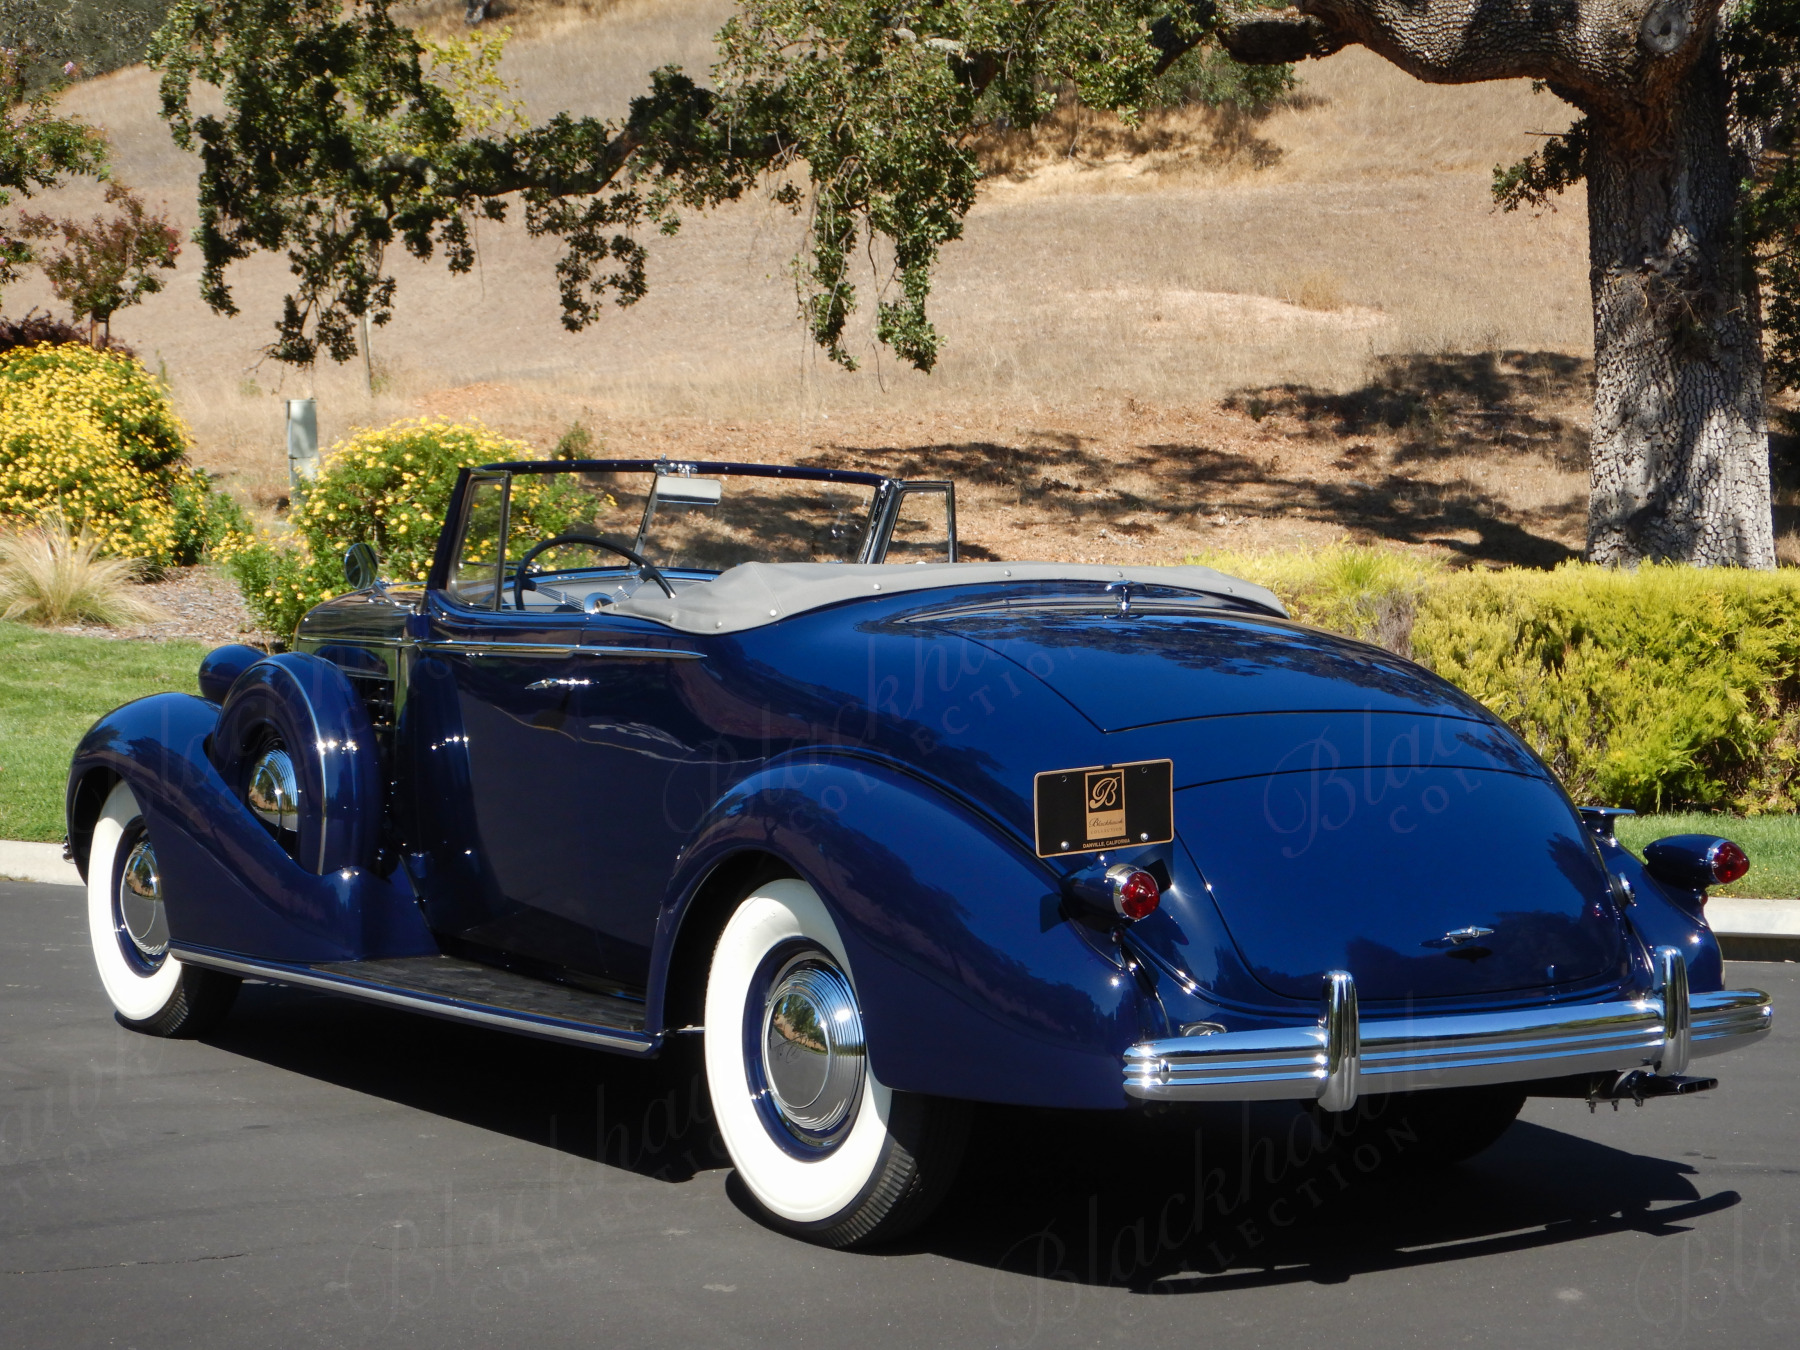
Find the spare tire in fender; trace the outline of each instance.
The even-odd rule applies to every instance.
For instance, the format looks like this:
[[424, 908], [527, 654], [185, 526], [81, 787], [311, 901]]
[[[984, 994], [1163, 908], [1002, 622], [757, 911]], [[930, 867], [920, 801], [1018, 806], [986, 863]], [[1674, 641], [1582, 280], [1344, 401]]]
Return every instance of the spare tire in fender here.
[[269, 828], [283, 848], [307, 871], [321, 875], [346, 867], [370, 867], [380, 838], [382, 801], [379, 749], [366, 709], [344, 674], [333, 664], [314, 656], [289, 653], [261, 660], [244, 670], [227, 693], [210, 747], [211, 760], [240, 802]]

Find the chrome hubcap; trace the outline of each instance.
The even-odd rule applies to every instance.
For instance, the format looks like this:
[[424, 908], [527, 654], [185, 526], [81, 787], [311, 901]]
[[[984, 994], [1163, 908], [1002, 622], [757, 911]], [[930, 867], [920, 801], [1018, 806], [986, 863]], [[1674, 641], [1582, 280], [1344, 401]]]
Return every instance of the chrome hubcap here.
[[773, 983], [764, 1015], [761, 1041], [763, 1074], [773, 1104], [785, 1122], [801, 1136], [815, 1140], [835, 1132], [850, 1119], [861, 1096], [867, 1066], [863, 1028], [854, 993], [843, 973], [811, 954], [790, 964]]
[[147, 837], [139, 840], [128, 855], [120, 879], [118, 905], [121, 924], [128, 939], [144, 959], [158, 961], [168, 950], [169, 936], [155, 856]]
[[281, 832], [297, 832], [299, 821], [299, 793], [292, 761], [285, 749], [276, 746], [263, 754], [253, 767], [247, 793], [248, 803], [254, 813], [270, 827]]

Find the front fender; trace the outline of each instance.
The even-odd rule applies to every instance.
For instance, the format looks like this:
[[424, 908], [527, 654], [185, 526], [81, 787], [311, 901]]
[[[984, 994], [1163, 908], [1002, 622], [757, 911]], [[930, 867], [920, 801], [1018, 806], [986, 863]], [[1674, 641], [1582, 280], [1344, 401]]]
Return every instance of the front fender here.
[[821, 895], [841, 933], [864, 1015], [872, 1070], [890, 1088], [964, 1099], [1068, 1108], [1123, 1107], [1120, 1065], [1124, 1048], [1161, 1023], [1125, 970], [1104, 958], [1061, 917], [1056, 877], [1010, 834], [938, 789], [887, 764], [845, 755], [775, 763], [737, 785], [708, 813], [676, 874], [656, 934], [651, 999], [653, 1026], [659, 1020], [671, 954], [689, 902], [713, 867], [744, 850], [777, 854]]
[[365, 868], [343, 866], [320, 877], [296, 864], [248, 810], [213, 765], [206, 746], [219, 721], [219, 706], [191, 695], [167, 693], [132, 702], [103, 717], [82, 739], [72, 760], [67, 801], [73, 839], [84, 785], [99, 774], [126, 780], [143, 811], [162, 875], [171, 939], [177, 946], [198, 947], [283, 963], [306, 963], [428, 953], [436, 950], [410, 896]]

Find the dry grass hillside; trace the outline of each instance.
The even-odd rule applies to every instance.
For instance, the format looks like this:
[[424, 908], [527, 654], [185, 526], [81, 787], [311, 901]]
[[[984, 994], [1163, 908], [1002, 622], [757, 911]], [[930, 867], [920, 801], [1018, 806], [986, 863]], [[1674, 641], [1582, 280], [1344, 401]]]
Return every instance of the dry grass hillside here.
[[[942, 266], [934, 308], [947, 345], [939, 372], [923, 377], [871, 352], [855, 376], [832, 369], [810, 348], [797, 322], [788, 266], [799, 232], [789, 214], [752, 202], [689, 220], [678, 237], [654, 242], [651, 296], [576, 336], [560, 329], [549, 250], [512, 227], [480, 226], [480, 268], [466, 279], [400, 258], [400, 311], [374, 341], [376, 393], [368, 393], [361, 364], [299, 376], [258, 359], [287, 276], [281, 260], [260, 259], [236, 272], [240, 319], [215, 318], [197, 299], [193, 248], [168, 292], [118, 317], [114, 331], [164, 370], [198, 439], [197, 458], [266, 510], [284, 493], [281, 398], [316, 391], [324, 437], [422, 411], [472, 416], [547, 447], [572, 423], [585, 424], [609, 452], [815, 459], [959, 476], [965, 533], [983, 553], [1174, 561], [1193, 549], [1372, 536], [1489, 560], [1554, 561], [1582, 539], [1589, 341], [1583, 204], [1578, 195], [1544, 216], [1496, 214], [1486, 196], [1490, 170], [1568, 122], [1567, 108], [1521, 83], [1449, 88], [1422, 85], [1354, 49], [1302, 69], [1302, 95], [1254, 125], [1174, 112], [1133, 133], [1090, 115], [993, 151], [997, 173]], [[714, 0], [593, 0], [577, 8], [537, 5], [521, 13], [507, 66], [531, 112], [620, 113], [656, 64], [709, 65], [711, 33], [728, 8]], [[114, 137], [121, 176], [192, 224], [193, 161], [173, 148], [157, 115], [153, 73], [135, 68], [79, 86], [66, 104]], [[7, 295], [9, 310], [49, 300], [21, 286]], [[437, 0], [416, 12], [441, 23], [452, 8]]]

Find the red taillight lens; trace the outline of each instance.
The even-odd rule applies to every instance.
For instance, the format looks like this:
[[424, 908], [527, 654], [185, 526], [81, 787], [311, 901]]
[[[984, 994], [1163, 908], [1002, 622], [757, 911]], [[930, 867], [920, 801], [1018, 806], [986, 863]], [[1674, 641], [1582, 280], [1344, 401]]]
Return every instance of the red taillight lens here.
[[1746, 852], [1733, 841], [1723, 841], [1714, 848], [1709, 860], [1712, 874], [1716, 884], [1724, 885], [1737, 881], [1748, 873], [1750, 862]]
[[1156, 910], [1160, 902], [1160, 889], [1154, 877], [1146, 871], [1120, 866], [1109, 870], [1114, 910], [1122, 917], [1131, 921], [1140, 920]]

